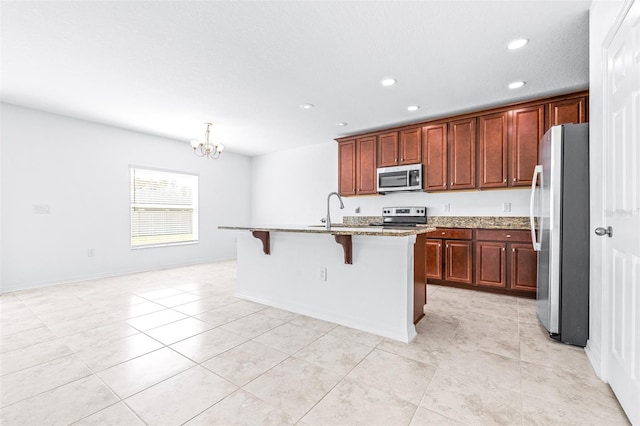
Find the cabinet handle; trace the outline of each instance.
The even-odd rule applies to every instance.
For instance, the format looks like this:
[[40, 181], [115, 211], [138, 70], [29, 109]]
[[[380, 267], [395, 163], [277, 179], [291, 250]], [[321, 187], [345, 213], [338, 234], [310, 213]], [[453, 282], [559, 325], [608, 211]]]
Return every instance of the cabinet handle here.
[[451, 186], [453, 186], [453, 182], [451, 182]]
[[507, 181], [507, 179], [504, 179], [503, 183], [506, 183]]
[[513, 247], [512, 252], [515, 253], [515, 248], [514, 249]]
[[445, 183], [447, 182], [443, 183], [443, 187], [446, 187], [447, 184]]
[[516, 178], [513, 178], [513, 182], [516, 182]]
[[507, 234], [506, 237], [509, 238], [511, 237], [511, 234]]
[[505, 252], [505, 248], [502, 248], [502, 251]]
[[445, 235], [446, 233], [447, 232], [442, 232], [441, 235]]

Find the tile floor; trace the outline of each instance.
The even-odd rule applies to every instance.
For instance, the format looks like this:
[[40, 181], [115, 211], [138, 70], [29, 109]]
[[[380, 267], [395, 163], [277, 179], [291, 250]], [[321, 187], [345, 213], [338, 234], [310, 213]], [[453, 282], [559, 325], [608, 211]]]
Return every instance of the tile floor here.
[[418, 336], [408, 345], [330, 323], [234, 298], [235, 262], [228, 261], [17, 292], [1, 296], [0, 423], [6, 425], [80, 424], [85, 425], [201, 425], [230, 424], [369, 425], [592, 424], [623, 425], [628, 423], [609, 387], [597, 379], [582, 349], [552, 342], [537, 324], [532, 300], [429, 285], [426, 317], [418, 324]]

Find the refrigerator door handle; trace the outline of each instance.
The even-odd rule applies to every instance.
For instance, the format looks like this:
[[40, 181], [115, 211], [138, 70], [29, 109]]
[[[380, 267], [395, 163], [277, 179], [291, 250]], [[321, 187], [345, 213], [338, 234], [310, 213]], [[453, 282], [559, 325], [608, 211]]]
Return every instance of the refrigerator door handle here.
[[540, 251], [541, 247], [541, 243], [537, 240], [537, 236], [535, 226], [535, 195], [536, 185], [538, 180], [538, 176], [542, 176], [542, 165], [536, 165], [533, 175], [531, 187], [530, 204], [530, 226], [532, 238], [533, 247], [535, 251]]

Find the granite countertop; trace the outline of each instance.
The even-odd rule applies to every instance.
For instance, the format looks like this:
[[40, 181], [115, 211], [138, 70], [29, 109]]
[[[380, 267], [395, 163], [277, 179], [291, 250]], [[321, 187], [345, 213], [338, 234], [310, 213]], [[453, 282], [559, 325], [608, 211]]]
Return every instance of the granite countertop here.
[[345, 226], [345, 224], [334, 224], [330, 230], [325, 229], [325, 225], [317, 226], [285, 225], [263, 226], [219, 226], [218, 229], [227, 230], [241, 230], [271, 232], [282, 232], [305, 233], [319, 234], [342, 235], [384, 236], [391, 236], [402, 237], [416, 235], [430, 232], [436, 229], [434, 226], [427, 225], [398, 229], [400, 228], [385, 228], [378, 226], [354, 225], [356, 226]]
[[[471, 228], [494, 229], [515, 229], [530, 230], [530, 221], [529, 217], [479, 216], [428, 216], [427, 221], [427, 226], [431, 227], [446, 228]], [[345, 216], [342, 221], [349, 226], [366, 226], [374, 222], [382, 222], [382, 216]]]

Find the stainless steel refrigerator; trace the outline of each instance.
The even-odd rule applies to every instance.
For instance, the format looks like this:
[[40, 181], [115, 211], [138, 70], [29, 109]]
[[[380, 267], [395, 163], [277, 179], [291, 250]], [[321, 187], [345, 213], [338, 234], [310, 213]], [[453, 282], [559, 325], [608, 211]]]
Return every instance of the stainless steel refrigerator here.
[[[535, 169], [532, 183], [530, 203], [531, 226], [534, 249], [538, 251], [537, 292], [537, 317], [553, 338], [562, 342], [585, 347], [588, 336], [589, 288], [589, 176], [588, 127], [587, 123], [575, 125], [552, 126], [541, 139], [539, 147], [539, 163]], [[537, 217], [537, 230], [534, 225]]]

